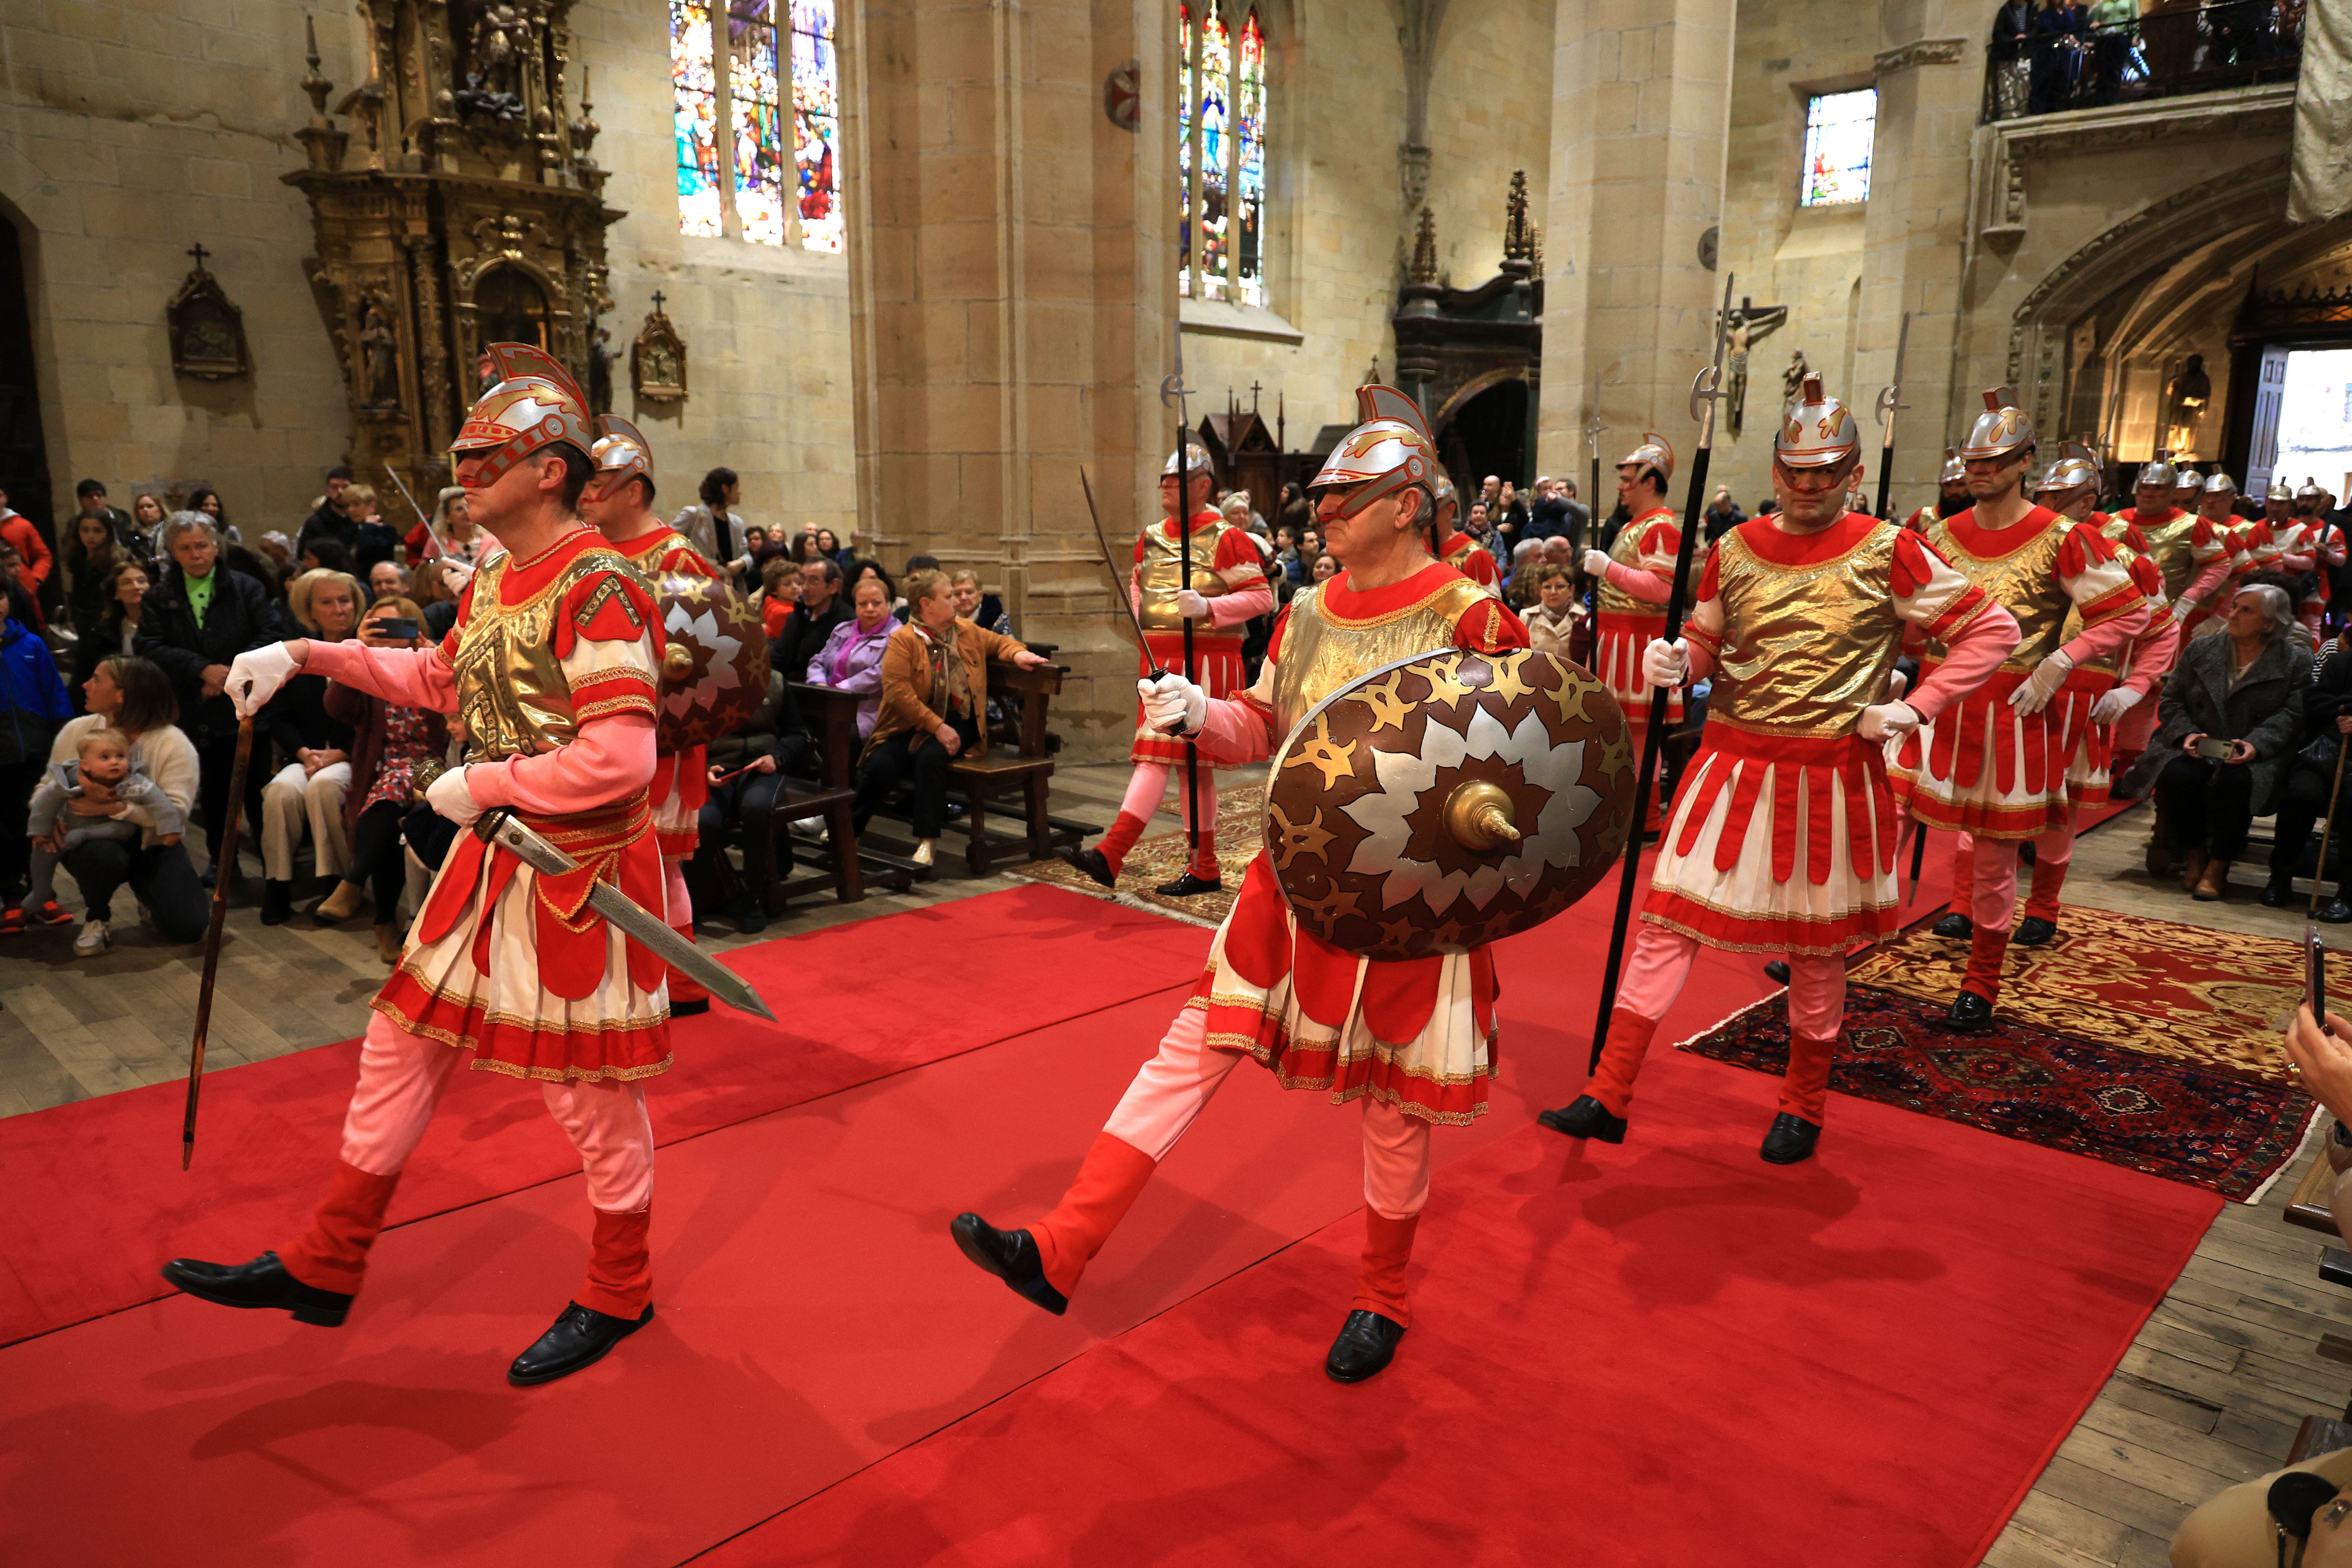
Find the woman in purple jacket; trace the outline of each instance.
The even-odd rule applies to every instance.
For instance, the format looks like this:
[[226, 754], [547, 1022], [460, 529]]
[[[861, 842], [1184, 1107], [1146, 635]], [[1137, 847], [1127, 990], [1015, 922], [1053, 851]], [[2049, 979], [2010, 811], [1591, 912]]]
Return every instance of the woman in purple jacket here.
[[879, 699], [883, 650], [896, 626], [891, 593], [884, 583], [869, 576], [856, 585], [854, 596], [855, 618], [835, 627], [806, 670], [807, 683], [862, 694], [856, 719], [860, 745], [873, 732]]

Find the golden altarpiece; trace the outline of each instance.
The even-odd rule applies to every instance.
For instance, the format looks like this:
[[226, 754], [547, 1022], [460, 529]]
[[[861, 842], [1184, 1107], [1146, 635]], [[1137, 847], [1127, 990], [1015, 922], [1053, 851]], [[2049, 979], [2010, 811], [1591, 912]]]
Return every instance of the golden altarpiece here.
[[299, 132], [309, 166], [283, 176], [310, 198], [317, 254], [305, 265], [341, 367], [349, 398], [351, 463], [362, 481], [379, 483], [389, 466], [423, 499], [446, 477], [446, 450], [479, 384], [475, 365], [486, 342], [534, 342], [557, 357], [604, 400], [612, 383], [595, 317], [613, 307], [606, 294], [605, 230], [624, 215], [603, 205], [604, 173], [590, 159], [596, 128], [583, 69], [577, 116], [568, 108], [569, 0], [362, 0], [366, 79], [327, 111], [333, 87], [321, 74], [313, 33], [303, 83], [314, 113]]

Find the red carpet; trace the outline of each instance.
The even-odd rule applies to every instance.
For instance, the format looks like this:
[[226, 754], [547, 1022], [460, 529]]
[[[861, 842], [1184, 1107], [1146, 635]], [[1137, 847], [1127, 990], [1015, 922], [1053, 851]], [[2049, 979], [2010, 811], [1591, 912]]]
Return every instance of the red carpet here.
[[[1361, 1192], [1355, 1114], [1241, 1070], [1141, 1198], [1064, 1320], [1039, 1313], [955, 1256], [945, 1221], [967, 1205], [1016, 1222], [1051, 1203], [1185, 984], [716, 1131], [665, 1150], [656, 1203], [657, 1319], [602, 1366], [542, 1390], [510, 1391], [500, 1373], [579, 1279], [589, 1225], [576, 1179], [503, 1195], [392, 1232], [349, 1325], [326, 1331], [171, 1297], [0, 1351], [0, 1562], [672, 1564], [748, 1530], [719, 1560], [884, 1563], [921, 1561], [1531, 1561], [1971, 1563], [2106, 1373], [2211, 1216], [2210, 1194], [1885, 1107], [1839, 1099], [1816, 1165], [1769, 1172], [1753, 1155], [1772, 1105], [1770, 1081], [1663, 1048], [1769, 989], [1754, 960], [1705, 956], [1654, 1054], [1633, 1143], [1585, 1157], [1526, 1121], [1580, 1082], [1602, 925], [1580, 910], [1503, 949], [1504, 1076], [1488, 1119], [1437, 1135], [1438, 1194], [1420, 1254], [1418, 1321], [1395, 1370], [1367, 1388], [1337, 1390], [1317, 1370], [1347, 1298]], [[877, 1031], [905, 1031], [915, 1010], [877, 993], [866, 1010]], [[1061, 959], [1028, 983], [1064, 991], [1076, 977]]]
[[[1197, 976], [1210, 933], [1048, 888], [1027, 887], [770, 942], [727, 954], [726, 962], [751, 979], [783, 1023], [773, 1026], [722, 1007], [675, 1026], [676, 1067], [651, 1085], [656, 1134], [667, 1144], [1099, 1009]], [[359, 1055], [357, 1040], [207, 1075], [194, 1170], [179, 1171], [183, 1086], [158, 1085], [0, 1121], [0, 1344], [167, 1294], [154, 1268], [173, 1254], [236, 1258], [286, 1242], [311, 1211], [333, 1159]], [[497, 1074], [461, 1072], [412, 1163], [391, 1213], [395, 1226], [578, 1172], [577, 1155], [546, 1114], [537, 1089]]]

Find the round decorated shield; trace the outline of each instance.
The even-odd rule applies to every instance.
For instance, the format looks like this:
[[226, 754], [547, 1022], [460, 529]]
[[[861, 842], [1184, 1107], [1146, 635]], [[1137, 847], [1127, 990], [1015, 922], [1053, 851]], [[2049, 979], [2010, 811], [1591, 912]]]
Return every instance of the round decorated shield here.
[[759, 614], [730, 584], [697, 574], [673, 573], [656, 574], [653, 582], [667, 638], [657, 717], [657, 752], [667, 755], [713, 741], [741, 728], [766, 696], [770, 668], [767, 643]]
[[1468, 950], [1538, 924], [1568, 908], [1600, 881], [1625, 845], [1632, 826], [1637, 767], [1631, 729], [1614, 698], [1581, 667], [1530, 649], [1493, 656], [1445, 649], [1399, 661], [1359, 678], [1311, 709], [1276, 754], [1268, 788], [1265, 845], [1278, 883], [1301, 927], [1337, 947], [1376, 960], [1401, 960]]

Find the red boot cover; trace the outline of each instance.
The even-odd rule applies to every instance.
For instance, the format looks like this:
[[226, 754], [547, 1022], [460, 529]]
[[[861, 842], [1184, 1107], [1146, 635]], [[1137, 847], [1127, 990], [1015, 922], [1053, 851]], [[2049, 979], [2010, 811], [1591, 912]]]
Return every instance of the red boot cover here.
[[1420, 1215], [1393, 1219], [1366, 1209], [1367, 1234], [1354, 1309], [1372, 1310], [1409, 1328], [1409, 1306], [1405, 1278]]
[[1656, 1026], [1654, 1021], [1622, 1006], [1612, 1010], [1608, 1040], [1600, 1063], [1588, 1080], [1582, 1092], [1599, 1100], [1614, 1116], [1625, 1117], [1633, 1089]]
[[1221, 868], [1213, 836], [1213, 824], [1204, 824], [1201, 839], [1192, 858], [1190, 868], [1194, 876], [1204, 880], [1217, 880], [1221, 879]]
[[1047, 1279], [1066, 1297], [1072, 1294], [1087, 1265], [1116, 1227], [1157, 1168], [1154, 1160], [1108, 1131], [1097, 1133], [1076, 1178], [1055, 1209], [1043, 1220], [1028, 1227], [1037, 1244]]
[[[677, 968], [671, 966], [667, 971], [667, 988], [669, 999], [673, 1004], [709, 1000], [710, 994], [706, 987]], [[673, 925], [672, 929], [690, 943], [695, 940], [692, 925], [690, 921], [685, 923]]]
[[338, 1159], [328, 1191], [308, 1232], [279, 1256], [291, 1277], [314, 1289], [355, 1295], [363, 1279], [367, 1254], [383, 1226], [386, 1209], [399, 1181], [397, 1174], [377, 1176]]
[[1790, 1061], [1776, 1109], [1800, 1117], [1818, 1126], [1824, 1124], [1827, 1085], [1838, 1040], [1835, 1037], [1825, 1039], [1811, 1038], [1792, 1032], [1790, 1044]]
[[636, 1321], [649, 1303], [651, 1284], [649, 1245], [650, 1207], [626, 1214], [595, 1210], [592, 1256], [585, 1279], [573, 1299], [581, 1305], [611, 1316]]
[[1960, 989], [1976, 993], [1990, 1002], [1997, 1002], [2000, 994], [2002, 964], [2011, 934], [2008, 930], [1993, 931], [1979, 923], [1974, 930], [1969, 963]]
[[1951, 891], [1948, 907], [1952, 910], [1967, 914], [1970, 909], [1973, 885], [1974, 844], [1972, 837], [1961, 836], [1954, 849], [1951, 868]]
[[1121, 870], [1125, 858], [1143, 831], [1146, 824], [1144, 819], [1123, 809], [1097, 846], [1115, 876]]
[[2022, 913], [2055, 923], [2059, 913], [2059, 898], [2072, 858], [2053, 860], [2046, 855], [2038, 855], [2032, 872], [2030, 894]]

